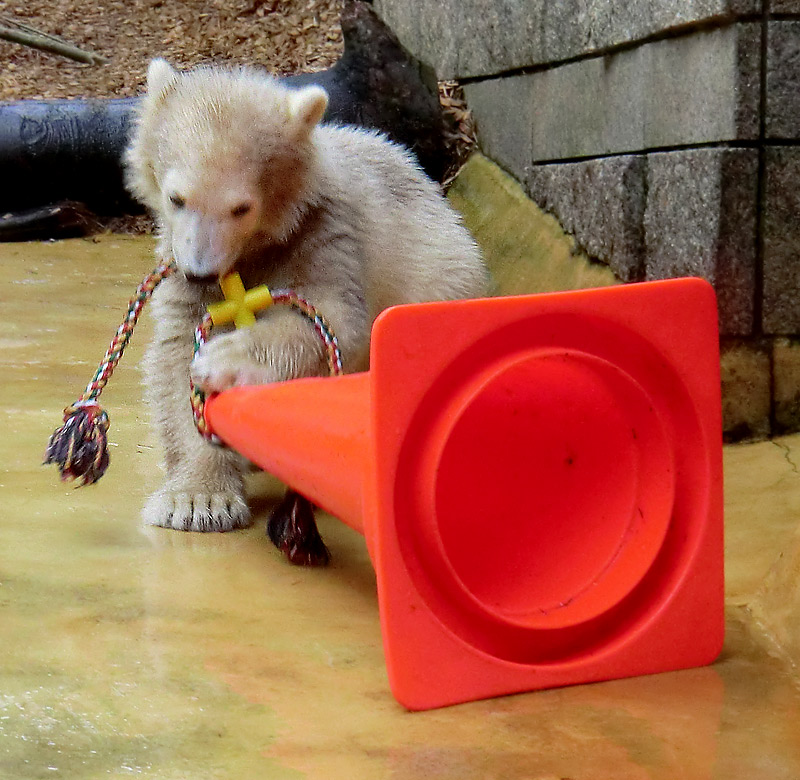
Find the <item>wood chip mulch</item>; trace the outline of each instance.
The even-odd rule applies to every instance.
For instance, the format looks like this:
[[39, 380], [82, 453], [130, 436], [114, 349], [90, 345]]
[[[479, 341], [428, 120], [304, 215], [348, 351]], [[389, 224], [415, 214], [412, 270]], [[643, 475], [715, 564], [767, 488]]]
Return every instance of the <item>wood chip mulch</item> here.
[[149, 59], [161, 55], [180, 68], [211, 61], [232, 61], [263, 66], [276, 75], [321, 70], [333, 64], [342, 53], [342, 38], [339, 22], [342, 0], [161, 0], [113, 0], [101, 3], [72, 0], [0, 0], [0, 19], [7, 18], [60, 37], [81, 48], [96, 52], [107, 60], [103, 65], [85, 65], [54, 55], [0, 39], [0, 101], [28, 98], [121, 97], [137, 95], [142, 89]]

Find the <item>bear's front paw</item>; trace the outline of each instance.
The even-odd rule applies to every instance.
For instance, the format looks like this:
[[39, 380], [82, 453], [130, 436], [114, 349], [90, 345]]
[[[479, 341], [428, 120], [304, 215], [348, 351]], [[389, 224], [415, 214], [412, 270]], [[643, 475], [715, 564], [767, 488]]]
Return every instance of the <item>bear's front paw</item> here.
[[232, 490], [222, 490], [214, 492], [190, 492], [174, 490], [164, 487], [151, 496], [146, 503], [143, 513], [143, 519], [147, 524], [184, 531], [221, 532], [248, 527], [251, 523], [251, 515], [246, 502], [241, 494]]
[[235, 386], [265, 384], [276, 380], [274, 373], [267, 365], [255, 361], [252, 353], [253, 347], [246, 329], [213, 337], [200, 347], [192, 362], [190, 370], [193, 384], [205, 393], [218, 393]]

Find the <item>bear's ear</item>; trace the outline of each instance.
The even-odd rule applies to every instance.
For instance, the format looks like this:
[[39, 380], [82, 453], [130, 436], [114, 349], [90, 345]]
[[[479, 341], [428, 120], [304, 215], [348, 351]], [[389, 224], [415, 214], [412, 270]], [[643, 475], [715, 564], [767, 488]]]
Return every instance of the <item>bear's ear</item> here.
[[301, 132], [309, 133], [318, 123], [322, 119], [328, 104], [328, 96], [324, 89], [318, 86], [310, 86], [291, 93], [289, 107], [291, 119], [297, 124]]
[[164, 59], [160, 58], [156, 58], [151, 61], [147, 73], [147, 93], [153, 96], [157, 96], [163, 93], [177, 81], [178, 75], [177, 71]]

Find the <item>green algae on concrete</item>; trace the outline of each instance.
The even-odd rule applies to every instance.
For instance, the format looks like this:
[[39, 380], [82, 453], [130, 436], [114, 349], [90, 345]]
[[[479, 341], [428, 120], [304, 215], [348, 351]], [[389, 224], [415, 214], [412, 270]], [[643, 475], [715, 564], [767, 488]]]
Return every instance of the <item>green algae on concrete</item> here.
[[619, 283], [615, 275], [607, 266], [594, 262], [577, 249], [574, 239], [564, 232], [555, 218], [541, 210], [526, 194], [516, 181], [483, 155], [475, 153], [459, 173], [448, 193], [452, 205], [459, 210], [483, 252], [495, 283], [495, 294], [507, 295], [561, 291], [606, 286]]

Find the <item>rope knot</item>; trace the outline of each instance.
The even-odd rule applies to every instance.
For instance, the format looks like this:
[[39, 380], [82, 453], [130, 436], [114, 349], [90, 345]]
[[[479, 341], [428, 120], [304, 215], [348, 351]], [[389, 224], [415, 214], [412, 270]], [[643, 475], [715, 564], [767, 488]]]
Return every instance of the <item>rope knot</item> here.
[[107, 414], [94, 399], [76, 401], [64, 410], [64, 424], [54, 431], [47, 446], [44, 463], [57, 465], [62, 481], [80, 480], [81, 485], [94, 483], [104, 474], [109, 464], [108, 443], [107, 433], [109, 428], [109, 419]]
[[96, 399], [87, 399], [85, 400], [77, 400], [64, 409], [64, 419], [78, 412], [82, 412], [95, 424], [107, 431], [110, 425], [108, 416]]

